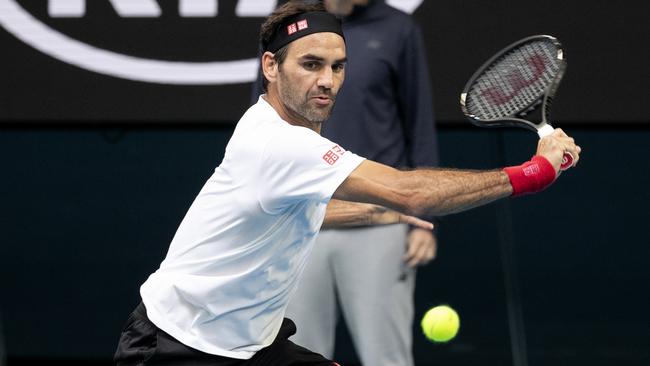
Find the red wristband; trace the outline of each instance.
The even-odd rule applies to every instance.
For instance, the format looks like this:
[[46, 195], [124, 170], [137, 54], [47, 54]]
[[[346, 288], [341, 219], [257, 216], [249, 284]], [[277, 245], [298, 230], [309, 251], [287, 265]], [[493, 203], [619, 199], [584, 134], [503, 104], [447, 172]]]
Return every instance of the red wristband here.
[[553, 183], [556, 178], [556, 171], [550, 162], [542, 156], [536, 155], [529, 161], [519, 166], [507, 167], [503, 169], [508, 176], [513, 189], [512, 196], [518, 196], [537, 192], [541, 191]]

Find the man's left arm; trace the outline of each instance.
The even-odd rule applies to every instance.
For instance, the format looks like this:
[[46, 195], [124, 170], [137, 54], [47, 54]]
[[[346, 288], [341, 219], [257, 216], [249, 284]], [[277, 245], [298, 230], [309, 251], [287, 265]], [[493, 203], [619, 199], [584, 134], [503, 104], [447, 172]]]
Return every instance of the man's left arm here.
[[410, 225], [416, 229], [425, 232], [429, 232], [433, 229], [433, 225], [426, 221], [388, 209], [382, 206], [371, 204], [354, 202], [332, 199], [328, 204], [322, 228], [338, 228], [345, 227], [387, 225], [401, 223], [405, 223]]

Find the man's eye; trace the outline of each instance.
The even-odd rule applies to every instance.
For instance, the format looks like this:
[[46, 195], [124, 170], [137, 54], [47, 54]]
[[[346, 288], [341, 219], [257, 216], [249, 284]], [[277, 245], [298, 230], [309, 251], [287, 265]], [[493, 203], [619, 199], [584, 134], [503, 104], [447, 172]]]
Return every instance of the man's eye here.
[[332, 68], [333, 70], [334, 71], [339, 72], [344, 70], [345, 66], [344, 64], [335, 64], [335, 66], [334, 64]]
[[309, 70], [314, 70], [318, 68], [318, 63], [314, 62], [306, 62], [305, 64], [304, 62], [304, 67]]

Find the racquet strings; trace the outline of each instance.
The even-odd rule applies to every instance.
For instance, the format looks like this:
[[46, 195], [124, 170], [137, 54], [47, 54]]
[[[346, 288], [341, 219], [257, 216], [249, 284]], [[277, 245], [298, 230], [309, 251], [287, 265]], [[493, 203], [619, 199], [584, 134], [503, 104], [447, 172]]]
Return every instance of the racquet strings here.
[[561, 72], [563, 60], [558, 57], [558, 47], [551, 40], [533, 40], [510, 50], [490, 64], [484, 70], [475, 80], [467, 92], [466, 103], [467, 112], [475, 118], [481, 120], [493, 120], [522, 114], [535, 107], [541, 102], [543, 96]]

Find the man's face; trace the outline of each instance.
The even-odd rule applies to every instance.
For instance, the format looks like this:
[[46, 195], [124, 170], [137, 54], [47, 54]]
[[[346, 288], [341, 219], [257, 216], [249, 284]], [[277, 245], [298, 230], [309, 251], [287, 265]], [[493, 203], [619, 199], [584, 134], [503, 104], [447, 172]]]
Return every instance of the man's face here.
[[324, 32], [309, 35], [292, 42], [289, 46], [287, 56], [283, 64], [279, 67], [277, 83], [279, 94], [284, 105], [292, 113], [312, 123], [320, 123], [329, 118], [338, 92], [344, 80], [345, 52], [345, 44], [343, 38], [334, 33]]

